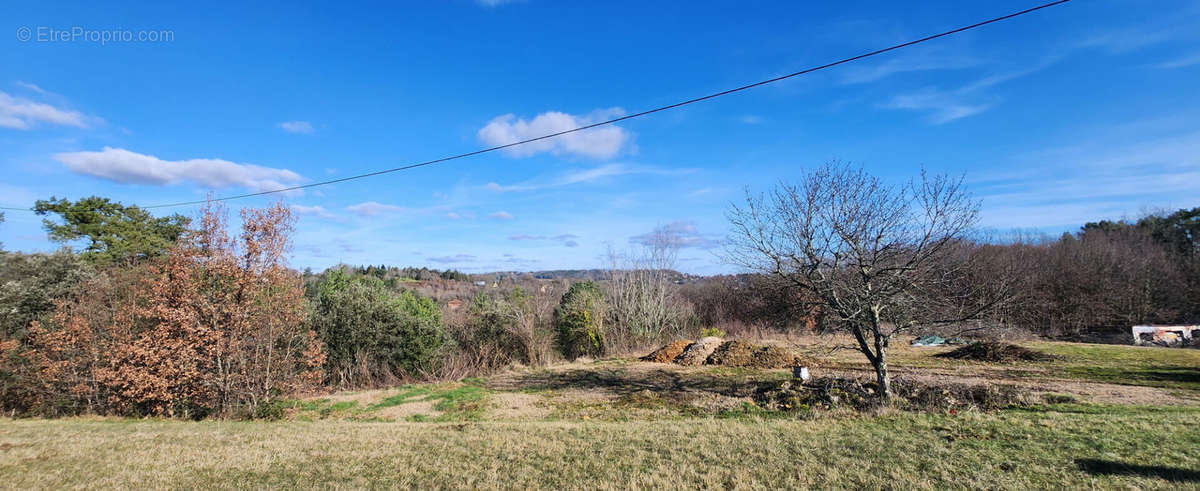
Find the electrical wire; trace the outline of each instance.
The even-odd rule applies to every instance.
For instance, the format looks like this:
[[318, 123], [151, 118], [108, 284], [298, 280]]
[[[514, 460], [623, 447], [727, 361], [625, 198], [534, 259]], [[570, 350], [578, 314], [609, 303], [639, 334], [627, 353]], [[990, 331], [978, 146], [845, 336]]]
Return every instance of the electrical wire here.
[[[511, 143], [489, 147], [483, 149], [361, 174], [278, 189], [199, 200], [151, 205], [142, 207], [148, 209], [186, 206], [200, 204], [210, 201], [226, 201], [305, 189], [372, 177], [441, 163], [474, 156], [616, 123], [732, 94], [814, 72], [908, 47], [1006, 20], [1069, 2], [1071, 0], [1058, 0], [928, 36], [853, 56], [817, 66], [710, 94], [602, 121]], [[0, 207], [0, 209], [29, 211], [22, 208]]]

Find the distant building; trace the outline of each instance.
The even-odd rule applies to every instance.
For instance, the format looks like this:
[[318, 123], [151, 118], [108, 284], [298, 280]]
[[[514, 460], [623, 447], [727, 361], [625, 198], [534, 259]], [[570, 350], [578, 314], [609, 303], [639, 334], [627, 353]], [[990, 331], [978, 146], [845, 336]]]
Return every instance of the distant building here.
[[1189, 326], [1167, 326], [1141, 325], [1132, 327], [1133, 340], [1135, 345], [1151, 345], [1175, 347], [1192, 345], [1197, 342], [1193, 335], [1195, 331], [1200, 331], [1200, 326], [1193, 325]]

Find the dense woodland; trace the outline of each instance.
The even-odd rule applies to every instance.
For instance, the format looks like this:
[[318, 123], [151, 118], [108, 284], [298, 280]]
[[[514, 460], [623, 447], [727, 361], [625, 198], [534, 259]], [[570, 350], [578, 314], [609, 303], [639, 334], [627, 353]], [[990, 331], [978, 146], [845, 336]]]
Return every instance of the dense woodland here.
[[[515, 365], [540, 365], [560, 360], [631, 352], [672, 338], [718, 331], [745, 335], [822, 329], [824, 313], [809, 300], [809, 293], [767, 273], [695, 277], [673, 271], [673, 242], [664, 239], [655, 250], [614, 258], [612, 268], [581, 272], [469, 275], [460, 272], [388, 266], [338, 266], [321, 272], [295, 271], [286, 262], [295, 221], [286, 205], [241, 211], [241, 231], [230, 231], [226, 211], [212, 203], [195, 219], [177, 215], [157, 218], [140, 209], [94, 197], [74, 202], [54, 199], [36, 204], [51, 239], [75, 246], [52, 253], [0, 252], [0, 401], [11, 414], [58, 415], [85, 413], [187, 417], [254, 417], [269, 413], [273, 401], [283, 396], [339, 388], [376, 386], [417, 379], [456, 379]], [[1135, 323], [1200, 323], [1200, 208], [1151, 214], [1132, 221], [1099, 221], [1058, 237], [1023, 236], [1006, 240], [964, 240], [961, 247], [977, 257], [975, 277], [1005, 277], [1013, 296], [979, 322], [1040, 336], [1069, 337], [1092, 332], [1122, 333]]]

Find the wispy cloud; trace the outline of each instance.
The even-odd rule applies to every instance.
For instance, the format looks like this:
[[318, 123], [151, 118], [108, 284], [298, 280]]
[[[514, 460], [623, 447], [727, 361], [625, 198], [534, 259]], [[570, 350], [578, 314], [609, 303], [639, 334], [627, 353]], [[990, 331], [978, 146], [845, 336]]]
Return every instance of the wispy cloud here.
[[294, 204], [290, 205], [290, 207], [295, 214], [305, 216], [314, 216], [318, 218], [326, 219], [330, 220], [341, 221], [341, 217], [335, 214], [330, 212], [323, 207], [318, 205], [314, 206], [309, 206]]
[[509, 240], [518, 241], [548, 241], [557, 242], [566, 247], [577, 247], [579, 244], [577, 240], [579, 237], [573, 234], [562, 234], [553, 236], [541, 235], [518, 234], [509, 237]]
[[315, 129], [312, 124], [306, 121], [288, 121], [279, 123], [278, 127], [289, 133], [300, 134], [311, 134], [315, 132]]
[[1200, 52], [1196, 53], [1155, 65], [1157, 68], [1170, 69], [1180, 68], [1192, 66], [1200, 64]]
[[428, 261], [444, 264], [451, 264], [472, 263], [478, 260], [476, 256], [468, 254], [456, 254], [456, 255], [432, 257], [427, 258]]
[[1149, 206], [1196, 206], [1195, 183], [1200, 181], [1200, 131], [1159, 137], [1143, 137], [1136, 143], [1110, 142], [1120, 136], [1109, 138], [1098, 136], [1080, 145], [1046, 150], [1022, 157], [1013, 167], [1027, 170], [1009, 175], [976, 176], [969, 185], [983, 200], [983, 224], [994, 227], [1015, 227], [1076, 225], [1104, 218], [1117, 218]]
[[927, 120], [933, 124], [942, 124], [981, 113], [992, 107], [998, 99], [981, 94], [984, 90], [1043, 70], [1062, 59], [1060, 55], [1047, 57], [1033, 65], [1007, 71], [994, 73], [952, 90], [944, 90], [934, 87], [929, 87], [913, 92], [896, 95], [882, 106], [886, 108], [917, 111], [927, 113]]
[[976, 66], [982, 63], [979, 59], [961, 54], [949, 52], [942, 48], [927, 48], [914, 50], [897, 56], [888, 57], [875, 63], [844, 67], [843, 82], [849, 84], [854, 84], [874, 82], [896, 74], [913, 72], [963, 69]]
[[[554, 111], [542, 113], [530, 120], [519, 118], [513, 114], [507, 114], [494, 118], [477, 133], [478, 140], [488, 146], [506, 145], [529, 139], [565, 131], [621, 116], [625, 114], [621, 108], [600, 109], [586, 115], [575, 115]], [[616, 156], [630, 144], [631, 135], [624, 129], [614, 124], [575, 132], [508, 148], [504, 150], [508, 155], [516, 157], [527, 157], [542, 153], [550, 153], [555, 155], [580, 156], [597, 159], [607, 159]]]
[[630, 237], [629, 242], [646, 246], [653, 246], [665, 243], [683, 248], [691, 248], [710, 249], [721, 245], [721, 240], [718, 235], [701, 233], [693, 222], [682, 220], [677, 220], [667, 224], [659, 226], [647, 233]]
[[370, 217], [388, 214], [394, 214], [414, 211], [412, 208], [394, 205], [384, 204], [374, 201], [370, 201], [348, 206], [346, 208], [347, 211], [363, 217]]
[[918, 92], [896, 95], [884, 106], [888, 108], [929, 112], [928, 119], [932, 124], [942, 124], [983, 112], [989, 107], [985, 104], [970, 104], [962, 102], [955, 93], [942, 91], [932, 88], [928, 88]]
[[753, 115], [743, 115], [738, 118], [738, 121], [744, 124], [751, 125], [757, 125], [761, 124], [765, 121], [761, 116]]
[[273, 190], [294, 186], [305, 180], [302, 176], [290, 170], [237, 163], [221, 159], [207, 159], [167, 160], [118, 148], [105, 147], [100, 151], [67, 152], [55, 154], [54, 158], [76, 173], [93, 176], [119, 183], [159, 185], [170, 185], [188, 182], [211, 188], [242, 187], [257, 191]]
[[47, 95], [48, 91], [35, 84], [21, 81], [15, 81], [14, 84], [25, 89], [36, 93], [42, 95]]
[[692, 169], [664, 169], [646, 166], [639, 166], [617, 163], [611, 163], [592, 168], [575, 170], [547, 179], [537, 179], [516, 184], [504, 185], [493, 182], [488, 183], [485, 188], [492, 191], [508, 192], [534, 191], [543, 189], [595, 182], [614, 177], [637, 174], [648, 174], [671, 175], [686, 173]]
[[495, 219], [502, 220], [510, 220], [515, 219], [513, 215], [505, 211], [498, 211], [488, 215], [488, 217]]
[[[0, 92], [0, 127], [22, 130], [27, 130], [41, 124], [87, 128], [94, 122], [99, 121], [99, 118], [89, 117], [77, 111], [66, 109], [49, 104], [11, 95], [5, 92]], [[26, 84], [30, 87], [36, 88], [35, 92], [46, 93], [41, 88], [31, 84]]]

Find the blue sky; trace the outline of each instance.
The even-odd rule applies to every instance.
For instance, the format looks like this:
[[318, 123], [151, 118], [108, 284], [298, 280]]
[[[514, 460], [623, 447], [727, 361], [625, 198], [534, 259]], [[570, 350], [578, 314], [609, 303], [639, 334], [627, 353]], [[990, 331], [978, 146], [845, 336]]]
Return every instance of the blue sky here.
[[[297, 2], [186, 5], [78, 2], [7, 2], [0, 64], [0, 205], [24, 207], [41, 198], [98, 195], [143, 206], [331, 179], [472, 150], [673, 102], [793, 71], [1032, 6], [1033, 2], [579, 2], [461, 1], [299, 6]], [[319, 269], [336, 263], [417, 265], [475, 271], [598, 267], [608, 246], [623, 250], [657, 227], [669, 227], [687, 239], [678, 268], [698, 274], [731, 271], [718, 257], [729, 203], [830, 159], [853, 161], [897, 183], [926, 169], [964, 175], [970, 189], [983, 200], [983, 227], [1061, 232], [1095, 219], [1133, 217], [1149, 209], [1200, 206], [1200, 5], [1192, 1], [1079, 0], [1032, 15], [797, 79], [546, 143], [284, 196], [300, 215], [292, 265]], [[0, 240], [8, 250], [52, 250], [35, 214], [9, 211], [0, 227]], [[104, 30], [157, 39], [101, 42]], [[262, 206], [275, 198], [251, 198], [230, 203], [230, 207]]]

